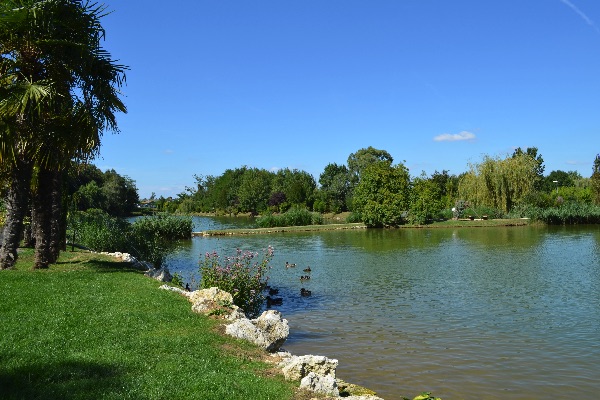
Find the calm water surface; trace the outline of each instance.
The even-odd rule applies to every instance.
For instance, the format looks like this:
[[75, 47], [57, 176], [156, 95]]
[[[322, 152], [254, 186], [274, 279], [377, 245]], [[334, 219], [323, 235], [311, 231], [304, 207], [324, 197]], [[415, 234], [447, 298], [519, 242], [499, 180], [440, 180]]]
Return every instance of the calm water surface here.
[[[338, 377], [371, 388], [387, 400], [414, 396], [425, 390], [445, 399], [499, 399], [596, 398], [600, 389], [600, 226], [586, 227], [513, 227], [509, 228], [362, 230], [297, 234], [292, 233], [236, 237], [194, 238], [168, 260], [170, 268], [188, 278], [197, 273], [199, 259], [208, 250], [230, 255], [238, 248], [257, 251], [271, 245], [276, 249], [269, 284], [280, 289], [283, 305], [277, 308], [290, 323], [290, 335], [283, 348], [294, 354], [317, 354], [339, 359]], [[196, 218], [196, 231], [236, 225], [236, 219]], [[310, 281], [300, 282], [305, 266], [312, 268]], [[313, 295], [307, 299], [300, 296], [300, 287], [311, 290]], [[299, 264], [296, 269], [285, 269], [285, 261]]]

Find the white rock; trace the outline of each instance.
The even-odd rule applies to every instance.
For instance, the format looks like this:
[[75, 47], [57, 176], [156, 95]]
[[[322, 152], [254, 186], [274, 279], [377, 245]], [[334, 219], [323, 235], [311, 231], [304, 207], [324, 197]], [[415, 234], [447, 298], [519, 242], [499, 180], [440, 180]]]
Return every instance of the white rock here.
[[172, 279], [172, 277], [168, 269], [169, 268], [164, 267], [159, 269], [152, 268], [145, 272], [145, 275], [152, 278], [162, 282], [170, 282]]
[[339, 392], [336, 381], [334, 377], [330, 375], [322, 376], [317, 374], [313, 372], [311, 372], [302, 379], [300, 384], [300, 388], [306, 389], [322, 394], [329, 396], [339, 397]]
[[330, 359], [324, 356], [305, 355], [303, 356], [294, 356], [284, 359], [280, 365], [286, 379], [289, 380], [300, 380], [302, 379], [312, 372], [322, 376], [329, 375], [335, 378], [336, 376], [336, 369], [338, 365], [338, 359]]
[[233, 323], [226, 326], [226, 333], [231, 336], [249, 341], [261, 347], [270, 352], [277, 351], [283, 344], [289, 335], [289, 327], [287, 319], [281, 319], [281, 314], [275, 310], [269, 310], [264, 312], [260, 317], [252, 320], [246, 318], [236, 319]]

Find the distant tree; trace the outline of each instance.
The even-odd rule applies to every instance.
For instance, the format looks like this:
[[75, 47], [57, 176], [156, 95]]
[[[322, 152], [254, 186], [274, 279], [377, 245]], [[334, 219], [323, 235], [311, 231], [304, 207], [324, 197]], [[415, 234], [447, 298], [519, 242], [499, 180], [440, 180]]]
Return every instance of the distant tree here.
[[326, 210], [338, 213], [343, 211], [347, 211], [347, 203], [351, 188], [349, 169], [344, 165], [339, 165], [335, 163], [330, 163], [325, 168], [319, 179], [320, 189], [322, 193], [322, 200]]
[[593, 200], [595, 204], [600, 205], [600, 153], [595, 158], [593, 165], [593, 170], [591, 178], [590, 177], [591, 182], [592, 194]]
[[412, 179], [411, 198], [409, 218], [412, 223], [419, 224], [423, 224], [435, 218], [438, 213], [444, 208], [444, 197], [441, 185], [437, 184], [435, 180], [427, 178], [425, 171], [420, 176]]
[[403, 213], [409, 210], [410, 202], [410, 178], [408, 170], [402, 163], [392, 167], [387, 160], [370, 164], [362, 172], [361, 178], [354, 192], [354, 210], [361, 215], [363, 221], [367, 226], [374, 227], [397, 226], [404, 223]]
[[544, 161], [541, 155], [542, 154], [538, 154], [538, 147], [528, 147], [525, 152], [519, 147], [513, 152], [512, 158], [516, 158], [523, 155], [530, 156], [536, 163], [535, 171], [536, 173], [536, 178], [534, 186], [536, 190], [540, 190], [543, 182], [545, 166], [543, 165]]
[[538, 170], [538, 164], [536, 160], [527, 154], [522, 154], [503, 159], [490, 157], [486, 155], [480, 164], [470, 164], [470, 171], [463, 176], [459, 184], [459, 194], [462, 200], [467, 200], [473, 206], [486, 206], [508, 213], [512, 207], [534, 191]]
[[351, 175], [352, 184], [355, 184], [359, 182], [363, 172], [368, 166], [381, 162], [387, 163], [390, 166], [393, 162], [393, 158], [387, 151], [376, 149], [371, 146], [367, 148], [359, 149], [358, 151], [349, 155], [347, 162], [348, 168]]
[[85, 211], [89, 209], [104, 209], [106, 204], [106, 199], [104, 194], [102, 190], [95, 181], [92, 181], [83, 186], [81, 186], [73, 196], [76, 206], [77, 210]]
[[253, 215], [257, 215], [262, 211], [266, 210], [271, 193], [272, 173], [264, 169], [250, 168], [252, 169], [247, 169], [242, 177], [238, 192], [239, 202], [242, 212], [248, 212]]
[[119, 216], [126, 216], [135, 210], [139, 202], [139, 197], [136, 186], [134, 181], [128, 177], [119, 175], [114, 169], [105, 171], [104, 176], [104, 183], [101, 189], [106, 200], [105, 209], [110, 215]]
[[557, 187], [573, 187], [575, 182], [573, 178], [573, 174], [571, 173], [560, 170], [555, 170], [550, 172], [547, 176], [543, 178], [542, 185], [542, 190], [547, 193], [551, 193], [557, 190]]
[[291, 170], [287, 168], [281, 169], [273, 176], [273, 186], [272, 190], [276, 192], [281, 192], [285, 194], [287, 202], [293, 205], [299, 205], [311, 208], [314, 200], [314, 194], [316, 187], [316, 183], [313, 177], [308, 172], [295, 169]]
[[441, 173], [436, 170], [429, 179], [437, 188], [438, 193], [441, 197], [441, 203], [443, 207], [451, 208], [454, 204], [456, 200], [458, 193], [458, 188], [459, 178], [455, 175], [450, 175], [448, 170], [443, 170]]

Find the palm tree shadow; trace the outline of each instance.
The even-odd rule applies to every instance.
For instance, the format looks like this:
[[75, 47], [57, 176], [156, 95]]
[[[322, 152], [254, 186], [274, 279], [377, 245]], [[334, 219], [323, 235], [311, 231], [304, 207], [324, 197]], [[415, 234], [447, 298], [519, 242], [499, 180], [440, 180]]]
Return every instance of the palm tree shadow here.
[[3, 399], [59, 399], [63, 400], [106, 397], [136, 399], [140, 396], [132, 397], [125, 387], [122, 377], [124, 372], [116, 365], [79, 361], [64, 361], [62, 362], [31, 365], [9, 370], [0, 368], [0, 386]]

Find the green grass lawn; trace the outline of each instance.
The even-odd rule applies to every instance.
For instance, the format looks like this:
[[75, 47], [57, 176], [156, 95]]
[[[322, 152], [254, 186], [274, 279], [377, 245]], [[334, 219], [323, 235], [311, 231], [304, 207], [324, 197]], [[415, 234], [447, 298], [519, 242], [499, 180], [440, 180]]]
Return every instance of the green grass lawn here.
[[259, 360], [263, 353], [253, 346], [219, 334], [217, 321], [192, 313], [188, 300], [172, 292], [159, 290], [160, 283], [146, 277], [109, 257], [83, 252], [63, 252], [58, 264], [47, 270], [30, 271], [33, 257], [31, 250], [23, 250], [16, 270], [0, 271], [0, 398], [8, 399], [294, 399], [296, 383], [290, 383], [270, 370], [271, 366]]

